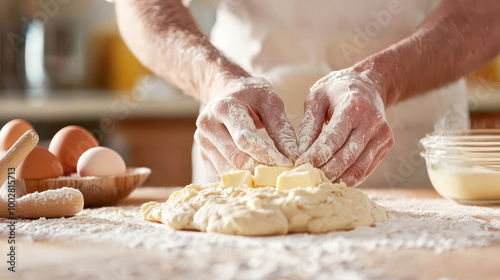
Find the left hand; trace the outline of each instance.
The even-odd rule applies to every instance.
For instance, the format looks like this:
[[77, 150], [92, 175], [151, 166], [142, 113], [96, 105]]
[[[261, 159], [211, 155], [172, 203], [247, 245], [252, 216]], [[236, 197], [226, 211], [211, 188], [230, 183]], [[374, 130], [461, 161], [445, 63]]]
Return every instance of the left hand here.
[[[253, 172], [255, 167], [261, 164], [272, 166], [293, 166], [293, 160], [299, 157], [296, 135], [292, 126], [287, 119], [283, 102], [267, 80], [256, 77], [249, 77], [232, 80], [221, 84], [216, 90], [221, 96], [211, 101], [203, 110], [197, 120], [197, 129], [195, 133], [195, 141], [199, 144], [203, 160], [212, 180], [220, 180], [220, 175], [232, 170], [249, 170]], [[274, 144], [270, 143], [257, 131], [263, 127], [268, 135], [272, 140]]]
[[305, 101], [304, 110], [304, 118], [299, 129], [299, 151], [302, 155], [296, 160], [297, 165], [309, 163], [322, 170], [329, 179], [334, 182], [342, 181], [348, 186], [354, 187], [363, 182], [387, 154], [394, 144], [392, 131], [385, 118], [383, 95], [385, 91], [378, 80], [373, 80], [373, 73], [365, 72], [358, 72], [351, 68], [341, 70], [332, 72], [317, 82], [312, 88]]

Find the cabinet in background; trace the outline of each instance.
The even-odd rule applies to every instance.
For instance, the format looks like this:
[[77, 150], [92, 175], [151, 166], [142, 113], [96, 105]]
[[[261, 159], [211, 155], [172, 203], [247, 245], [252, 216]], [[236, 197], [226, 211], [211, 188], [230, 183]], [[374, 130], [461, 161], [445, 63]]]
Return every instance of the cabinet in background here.
[[142, 166], [151, 168], [152, 173], [144, 185], [151, 186], [184, 186], [191, 183], [191, 152], [193, 141], [193, 136], [196, 129], [196, 118], [147, 118], [143, 119], [129, 119], [121, 121], [117, 123], [117, 131], [124, 141], [123, 145], [127, 153], [127, 162], [129, 166]]

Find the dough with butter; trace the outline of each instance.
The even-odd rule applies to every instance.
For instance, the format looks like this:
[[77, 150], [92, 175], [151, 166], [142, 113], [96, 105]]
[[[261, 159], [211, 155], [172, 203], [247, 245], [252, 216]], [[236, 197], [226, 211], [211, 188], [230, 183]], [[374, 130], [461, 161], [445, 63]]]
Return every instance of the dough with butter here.
[[165, 203], [150, 202], [143, 205], [141, 211], [143, 218], [150, 221], [161, 222], [175, 229], [182, 230], [195, 230], [228, 234], [253, 236], [260, 235], [275, 235], [300, 232], [321, 233], [332, 231], [352, 229], [358, 226], [367, 226], [383, 221], [387, 218], [385, 210], [370, 200], [367, 196], [357, 189], [347, 188], [344, 183], [336, 184], [324, 182], [315, 187], [295, 188], [288, 190], [279, 190], [274, 187], [264, 187], [254, 188], [244, 185], [233, 187], [224, 188], [222, 184], [216, 183], [205, 186], [191, 184], [179, 191], [173, 193]]

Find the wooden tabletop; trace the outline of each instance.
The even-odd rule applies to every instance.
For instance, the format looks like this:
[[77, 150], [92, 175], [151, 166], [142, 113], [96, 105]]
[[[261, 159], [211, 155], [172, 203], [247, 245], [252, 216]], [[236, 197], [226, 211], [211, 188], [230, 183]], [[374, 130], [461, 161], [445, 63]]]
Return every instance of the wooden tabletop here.
[[[379, 272], [381, 279], [437, 279], [441, 278], [452, 279], [500, 279], [500, 241], [497, 240], [487, 247], [477, 248], [469, 248], [438, 253], [429, 249], [413, 249], [387, 250], [383, 249], [364, 253], [353, 261], [361, 267], [370, 268]], [[149, 256], [155, 255], [155, 262], [161, 263], [161, 255], [155, 254], [142, 248], [122, 248], [110, 245], [95, 243], [74, 243], [39, 241], [30, 243], [24, 242], [18, 243], [18, 270], [29, 267], [31, 271], [40, 270], [40, 279], [44, 279], [42, 274], [49, 269], [57, 269], [58, 265], [64, 266], [74, 262], [87, 262], [89, 271], [98, 265], [100, 257], [104, 254], [116, 254], [116, 262], [124, 262], [123, 256], [144, 255], [144, 262], [152, 261]], [[140, 188], [118, 204], [123, 206], [132, 205], [138, 205], [153, 200], [159, 201], [166, 200], [170, 194], [179, 188]], [[439, 198], [438, 194], [432, 189], [393, 189], [389, 190], [364, 190], [367, 194], [389, 196], [395, 198], [413, 197], [426, 198]], [[0, 266], [0, 279], [25, 279], [22, 273], [12, 273], [7, 271], [5, 261], [1, 261]], [[112, 274], [107, 273], [101, 274], [97, 273], [101, 279], [135, 279], [133, 275]], [[7, 240], [3, 237], [0, 241], [1, 260], [5, 260], [5, 256]], [[85, 279], [97, 279], [83, 277]]]

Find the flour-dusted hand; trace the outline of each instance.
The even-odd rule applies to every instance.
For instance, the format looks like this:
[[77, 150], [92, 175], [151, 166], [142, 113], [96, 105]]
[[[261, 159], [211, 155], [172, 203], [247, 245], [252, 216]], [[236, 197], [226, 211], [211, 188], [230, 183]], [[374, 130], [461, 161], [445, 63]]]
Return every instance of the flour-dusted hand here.
[[[294, 160], [298, 158], [298, 147], [295, 133], [285, 114], [283, 102], [269, 83], [263, 78], [246, 77], [238, 79], [231, 84], [225, 85], [224, 94], [207, 105], [200, 115], [197, 121], [197, 130], [195, 134], [195, 141], [200, 145], [202, 156], [213, 177], [231, 170], [240, 169], [253, 170], [257, 165], [262, 164], [273, 166], [292, 166]], [[275, 144], [270, 143], [257, 132], [259, 128], [264, 128]]]
[[363, 182], [385, 156], [394, 144], [391, 128], [385, 118], [383, 95], [383, 87], [374, 81], [374, 74], [367, 72], [358, 72], [351, 68], [333, 72], [320, 80], [314, 85], [306, 99], [304, 107], [304, 118], [299, 129], [299, 150], [301, 154], [296, 164], [310, 163], [314, 166], [320, 168], [331, 181], [343, 181], [349, 186], [356, 186]]

